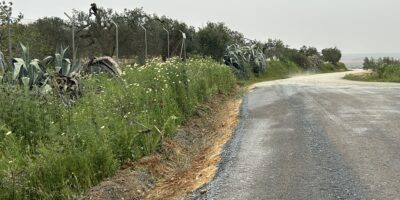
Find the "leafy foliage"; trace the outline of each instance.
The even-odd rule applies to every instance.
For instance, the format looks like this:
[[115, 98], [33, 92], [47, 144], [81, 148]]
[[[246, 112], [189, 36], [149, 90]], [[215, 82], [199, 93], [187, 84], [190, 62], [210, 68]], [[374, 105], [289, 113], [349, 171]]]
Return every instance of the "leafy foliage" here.
[[331, 62], [329, 63], [335, 64], [339, 62], [342, 56], [341, 52], [338, 48], [334, 47], [336, 48], [331, 48], [323, 49], [322, 52], [323, 57], [326, 62]]
[[357, 75], [352, 75], [346, 76], [346, 78], [351, 80], [368, 81], [383, 81], [396, 82], [400, 82], [400, 60], [393, 58], [387, 57], [383, 57], [385, 58], [380, 58], [376, 59], [372, 58], [365, 58], [364, 61], [363, 68], [366, 70], [372, 70], [372, 72], [361, 76]]
[[363, 67], [363, 69], [368, 70], [370, 69], [374, 71], [378, 71], [379, 69], [385, 65], [396, 65], [400, 64], [400, 60], [388, 57], [378, 58], [379, 59], [370, 58], [366, 57], [364, 60]]
[[[1, 6], [0, 13], [0, 25], [3, 25], [8, 24], [8, 16], [12, 16], [13, 14], [13, 4], [12, 2], [0, 1], [0, 8]], [[12, 19], [11, 23], [16, 23], [20, 22], [23, 17], [22, 13], [19, 13], [17, 17]]]
[[206, 26], [200, 29], [196, 34], [195, 41], [198, 48], [199, 53], [206, 56], [210, 56], [216, 60], [219, 60], [225, 55], [227, 46], [236, 43], [236, 39], [240, 40], [244, 36], [240, 34], [231, 30], [222, 23], [214, 23], [208, 22]]
[[12, 2], [0, 1], [0, 27], [2, 27], [0, 30], [0, 51], [5, 52], [8, 48], [8, 41], [7, 43], [8, 37], [8, 29], [3, 27], [15, 26], [17, 24], [23, 19], [23, 15], [20, 12], [17, 16], [13, 16], [14, 12], [13, 11], [13, 4]]
[[280, 40], [276, 40], [268, 39], [268, 41], [264, 44], [263, 49], [263, 51], [266, 57], [272, 59], [277, 60], [284, 59], [288, 56], [287, 55], [288, 46], [283, 43], [284, 42]]
[[[311, 47], [303, 46], [299, 49], [290, 48], [289, 46], [284, 44], [281, 40], [274, 40], [270, 39], [264, 44], [263, 51], [267, 58], [273, 60], [282, 60], [290, 62], [293, 62], [308, 71], [319, 72], [324, 72], [341, 71], [347, 69], [343, 69], [343, 64], [339, 63], [341, 56], [340, 50], [336, 48], [330, 48], [322, 50], [322, 56], [316, 47]], [[332, 62], [333, 65], [328, 65], [323, 62]]]

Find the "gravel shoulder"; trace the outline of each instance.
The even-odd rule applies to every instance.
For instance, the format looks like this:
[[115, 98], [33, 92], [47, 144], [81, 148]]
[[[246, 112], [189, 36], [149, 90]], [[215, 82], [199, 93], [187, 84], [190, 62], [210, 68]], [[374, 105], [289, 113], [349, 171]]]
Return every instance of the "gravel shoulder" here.
[[289, 79], [254, 84], [255, 89], [246, 96], [242, 104], [241, 119], [233, 137], [226, 145], [222, 154], [222, 160], [218, 172], [213, 181], [203, 188], [191, 199], [400, 199], [400, 193], [400, 117], [400, 84], [384, 83], [354, 82], [342, 79], [346, 73], [357, 73], [361, 71], [347, 72], [294, 77]]

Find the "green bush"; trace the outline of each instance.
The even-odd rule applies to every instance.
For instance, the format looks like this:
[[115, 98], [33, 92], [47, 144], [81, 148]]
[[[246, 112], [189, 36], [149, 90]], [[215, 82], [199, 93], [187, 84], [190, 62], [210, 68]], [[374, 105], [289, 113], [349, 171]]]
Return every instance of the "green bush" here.
[[379, 79], [391, 82], [400, 82], [400, 64], [386, 64], [378, 68], [377, 73]]
[[324, 61], [329, 62], [332, 64], [337, 64], [340, 60], [342, 56], [342, 54], [340, 50], [336, 47], [332, 48], [327, 48], [322, 50], [321, 52], [324, 59]]
[[184, 122], [196, 109], [198, 105], [218, 93], [228, 93], [234, 88], [235, 78], [228, 66], [219, 64], [210, 59], [191, 59], [186, 62], [172, 59], [164, 63], [157, 60], [150, 61], [147, 65], [140, 67], [126, 67], [124, 74], [120, 79], [111, 78], [105, 74], [94, 75], [83, 80], [83, 96], [72, 107], [66, 106], [50, 95], [44, 96], [37, 95], [34, 91], [27, 92], [21, 89], [5, 86], [0, 89], [0, 103], [3, 107], [0, 111], [0, 199], [71, 199], [97, 184], [106, 177], [112, 176], [124, 161], [138, 159], [155, 151], [158, 147], [162, 138], [174, 135], [178, 126]]
[[370, 73], [354, 74], [349, 74], [345, 76], [345, 79], [359, 81], [365, 81], [374, 82], [378, 81], [385, 82], [400, 82], [400, 64], [379, 64], [381, 65], [376, 65], [377, 68], [373, 68], [375, 69]]
[[329, 63], [325, 63], [321, 65], [319, 71], [323, 73], [336, 72], [347, 71], [347, 69], [345, 65], [346, 64], [344, 64], [340, 62], [339, 62], [335, 64]]

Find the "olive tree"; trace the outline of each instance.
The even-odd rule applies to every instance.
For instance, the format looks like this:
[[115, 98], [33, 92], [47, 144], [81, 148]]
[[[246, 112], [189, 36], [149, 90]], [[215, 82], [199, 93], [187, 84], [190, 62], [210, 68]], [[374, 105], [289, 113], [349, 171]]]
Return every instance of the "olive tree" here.
[[324, 60], [324, 61], [329, 62], [333, 64], [337, 64], [340, 60], [342, 56], [341, 52], [338, 48], [334, 47], [336, 48], [330, 48], [324, 49], [323, 48], [322, 53]]
[[233, 42], [231, 37], [229, 28], [227, 27], [222, 23], [213, 23], [209, 22], [205, 27], [200, 29], [197, 33], [196, 38], [196, 45], [198, 45], [198, 49], [199, 53], [204, 54], [202, 55], [210, 56], [215, 59], [220, 59], [224, 56], [227, 46]]

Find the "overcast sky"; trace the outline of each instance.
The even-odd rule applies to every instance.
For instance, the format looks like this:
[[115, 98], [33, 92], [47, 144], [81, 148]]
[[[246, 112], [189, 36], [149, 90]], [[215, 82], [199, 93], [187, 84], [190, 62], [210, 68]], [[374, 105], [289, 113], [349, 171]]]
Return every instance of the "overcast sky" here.
[[279, 38], [292, 47], [299, 47], [304, 44], [318, 47], [320, 49], [324, 47], [337, 46], [345, 53], [400, 53], [400, 0], [394, 0], [228, 0], [224, 1], [219, 0], [98, 0], [14, 0], [15, 10], [23, 13], [27, 19], [35, 19], [45, 16], [58, 16], [64, 18], [63, 11], [69, 12], [74, 8], [80, 10], [89, 10], [90, 4], [94, 2], [99, 6], [111, 8], [121, 12], [125, 8], [143, 7], [146, 12], [168, 16], [185, 22], [196, 27], [200, 27], [208, 21], [217, 22], [225, 22], [229, 27], [242, 33], [247, 37], [264, 41], [268, 38]]

